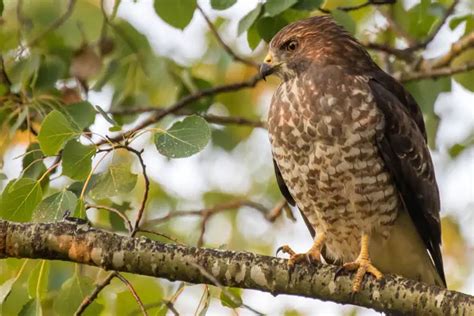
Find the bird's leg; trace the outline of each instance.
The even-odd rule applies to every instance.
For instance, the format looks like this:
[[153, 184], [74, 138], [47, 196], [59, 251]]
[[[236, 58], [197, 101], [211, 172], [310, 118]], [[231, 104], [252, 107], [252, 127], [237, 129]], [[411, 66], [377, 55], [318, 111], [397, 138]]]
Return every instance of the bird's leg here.
[[288, 262], [290, 268], [294, 266], [295, 264], [300, 262], [306, 259], [310, 262], [313, 261], [321, 261], [320, 257], [322, 248], [326, 237], [324, 232], [319, 233], [317, 235], [311, 248], [305, 253], [296, 253], [287, 245], [282, 246], [277, 249], [277, 253], [280, 251], [290, 255]]
[[345, 263], [342, 268], [343, 269], [349, 271], [356, 271], [353, 281], [352, 290], [354, 292], [360, 292], [362, 282], [364, 277], [366, 273], [372, 274], [378, 281], [384, 276], [377, 268], [373, 266], [370, 259], [368, 250], [369, 248], [369, 235], [363, 232], [361, 239], [361, 250], [359, 255], [354, 262]]

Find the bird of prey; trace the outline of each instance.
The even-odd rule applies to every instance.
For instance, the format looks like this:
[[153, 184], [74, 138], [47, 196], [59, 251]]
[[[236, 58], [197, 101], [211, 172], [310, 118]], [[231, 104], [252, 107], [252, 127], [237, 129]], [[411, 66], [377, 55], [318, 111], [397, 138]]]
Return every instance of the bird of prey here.
[[370, 274], [379, 279], [386, 273], [396, 274], [442, 287], [446, 286], [441, 252], [440, 201], [433, 165], [427, 145], [427, 137], [421, 111], [415, 100], [395, 79], [378, 67], [360, 43], [327, 15], [313, 17], [290, 24], [277, 33], [270, 43], [269, 52], [260, 68], [262, 78], [274, 73], [282, 80], [272, 99], [268, 119], [268, 127], [276, 174], [280, 189], [289, 203], [298, 207], [314, 238], [314, 244], [306, 254], [297, 254], [288, 246], [282, 246], [282, 250], [290, 255], [289, 263], [290, 267], [305, 258], [320, 260], [322, 253], [325, 261], [343, 263], [342, 270], [355, 271], [352, 290], [359, 292], [365, 274]]

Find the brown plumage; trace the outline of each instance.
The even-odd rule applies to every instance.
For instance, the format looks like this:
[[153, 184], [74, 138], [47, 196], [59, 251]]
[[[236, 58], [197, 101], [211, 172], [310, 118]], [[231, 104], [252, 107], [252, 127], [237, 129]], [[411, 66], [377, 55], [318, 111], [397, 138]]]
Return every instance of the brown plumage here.
[[[286, 26], [271, 41], [270, 50], [261, 69], [263, 76], [274, 73], [281, 78], [282, 82], [273, 96], [268, 121], [269, 132], [277, 178], [281, 191], [290, 204], [298, 206], [315, 240], [309, 254], [317, 260], [322, 249], [328, 261], [341, 261], [347, 270], [357, 270], [353, 290], [359, 290], [362, 277], [367, 271], [380, 279], [381, 273], [394, 273], [446, 287], [440, 246], [441, 240], [439, 195], [432, 163], [426, 141], [426, 134], [422, 114], [414, 99], [398, 82], [379, 68], [360, 44], [329, 16], [309, 18]], [[285, 245], [284, 250], [291, 255], [291, 265], [303, 258]]]

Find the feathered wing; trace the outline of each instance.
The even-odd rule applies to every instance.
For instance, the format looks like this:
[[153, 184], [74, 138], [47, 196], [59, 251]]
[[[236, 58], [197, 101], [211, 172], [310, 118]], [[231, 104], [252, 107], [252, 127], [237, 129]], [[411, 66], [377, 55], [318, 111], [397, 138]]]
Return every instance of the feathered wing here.
[[388, 75], [376, 73], [369, 82], [376, 104], [384, 114], [386, 125], [384, 131], [379, 134], [377, 139], [379, 150], [387, 168], [393, 176], [402, 201], [427, 249], [432, 259], [436, 270], [446, 287], [446, 283], [440, 246], [441, 242], [440, 207], [439, 193], [435, 177], [433, 165], [426, 141], [426, 134], [422, 114], [413, 98], [407, 93], [401, 85]]
[[[282, 176], [278, 166], [275, 160], [273, 160], [276, 178], [279, 188], [282, 194], [290, 205], [295, 206], [296, 206], [296, 203], [294, 199], [291, 195], [287, 186]], [[315, 231], [311, 224], [309, 222], [305, 215], [300, 211], [301, 214], [305, 222], [305, 223], [309, 230], [312, 237], [314, 238], [315, 236]]]

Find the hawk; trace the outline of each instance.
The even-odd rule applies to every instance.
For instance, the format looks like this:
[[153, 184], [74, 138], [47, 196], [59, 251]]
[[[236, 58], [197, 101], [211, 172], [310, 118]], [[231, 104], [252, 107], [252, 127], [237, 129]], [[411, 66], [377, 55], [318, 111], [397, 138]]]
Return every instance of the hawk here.
[[358, 292], [365, 274], [370, 274], [379, 279], [387, 272], [446, 288], [441, 250], [440, 201], [433, 165], [427, 145], [427, 137], [421, 111], [413, 97], [392, 77], [379, 68], [359, 42], [334, 21], [330, 15], [313, 17], [290, 24], [277, 33], [270, 43], [269, 52], [260, 68], [262, 78], [274, 73], [282, 80], [272, 99], [268, 119], [268, 128], [277, 180], [280, 188], [289, 203], [298, 207], [314, 239], [314, 244], [306, 254], [297, 254], [288, 245], [280, 248], [290, 255], [289, 266], [293, 265], [305, 258], [320, 260], [322, 253], [325, 261], [343, 263], [342, 270], [355, 271], [352, 290]]

